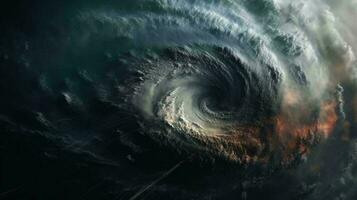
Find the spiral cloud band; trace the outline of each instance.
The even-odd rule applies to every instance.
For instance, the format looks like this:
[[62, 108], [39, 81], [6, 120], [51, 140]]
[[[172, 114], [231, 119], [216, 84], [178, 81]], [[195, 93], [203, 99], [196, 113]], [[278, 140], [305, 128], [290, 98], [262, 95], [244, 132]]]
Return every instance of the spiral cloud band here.
[[146, 2], [146, 6], [133, 13], [106, 8], [84, 11], [78, 17], [78, 22], [88, 31], [82, 39], [83, 44], [94, 37], [107, 37], [125, 42], [125, 56], [121, 56], [120, 63], [130, 72], [121, 91], [128, 105], [135, 110], [143, 132], [159, 142], [186, 154], [197, 154], [206, 157], [218, 157], [228, 160], [241, 163], [278, 161], [286, 164], [307, 154], [311, 146], [322, 139], [328, 138], [332, 133], [343, 111], [342, 100], [335, 95], [340, 81], [353, 80], [355, 71], [354, 65], [355, 59], [352, 49], [342, 32], [339, 23], [328, 2], [318, 1], [216, 1], [193, 1], [159, 0]]

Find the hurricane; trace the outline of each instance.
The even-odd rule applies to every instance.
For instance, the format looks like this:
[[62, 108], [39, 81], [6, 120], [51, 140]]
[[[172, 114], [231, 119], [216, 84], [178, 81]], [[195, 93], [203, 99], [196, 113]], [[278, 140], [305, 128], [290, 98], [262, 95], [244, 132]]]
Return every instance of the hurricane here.
[[[214, 169], [232, 174], [239, 183], [229, 182], [242, 199], [249, 199], [249, 193], [256, 188], [269, 199], [281, 199], [265, 191], [277, 189], [276, 183], [281, 175], [297, 192], [296, 199], [319, 199], [331, 195], [339, 199], [353, 199], [356, 195], [356, 145], [357, 96], [356, 27], [353, 21], [357, 16], [357, 1], [347, 0], [336, 2], [328, 0], [149, 0], [114, 1], [85, 3], [81, 1], [52, 5], [37, 3], [27, 13], [30, 17], [19, 18], [26, 24], [19, 29], [14, 22], [3, 34], [0, 47], [1, 63], [0, 88], [3, 94], [0, 115], [1, 125], [8, 133], [4, 141], [22, 141], [28, 149], [34, 148], [30, 141], [38, 140], [35, 152], [45, 152], [46, 159], [65, 160], [72, 164], [71, 159], [80, 158], [78, 162], [90, 163], [118, 168], [107, 174], [101, 171], [92, 176], [115, 181], [121, 193], [120, 199], [136, 199], [155, 184], [150, 186], [133, 196], [134, 184], [141, 185], [141, 181], [130, 181], [125, 172], [133, 176], [140, 172], [142, 180], [150, 179], [156, 171], [179, 162], [162, 179], [182, 165], [192, 165], [184, 169], [205, 173]], [[202, 175], [209, 184], [192, 194], [180, 186], [180, 181], [157, 187], [154, 193], [158, 199], [172, 198], [168, 194], [182, 194], [176, 199], [229, 199], [227, 189], [211, 185], [216, 178], [223, 182], [224, 178], [211, 175]], [[206, 197], [197, 198], [206, 191], [221, 191]], [[331, 190], [324, 196], [328, 184], [333, 185]], [[317, 173], [333, 177], [326, 180]], [[6, 24], [14, 14], [0, 23]], [[317, 163], [329, 163], [324, 166]]]
[[[78, 17], [78, 21], [86, 27], [88, 42], [93, 38], [110, 37], [126, 41], [127, 51], [130, 56], [125, 55], [118, 58], [121, 65], [130, 71], [125, 84], [119, 87], [125, 88], [122, 94], [128, 104], [124, 106], [134, 108], [144, 134], [179, 151], [211, 157], [222, 157], [227, 160], [238, 162], [268, 162], [273, 159], [278, 159], [283, 163], [305, 154], [311, 145], [321, 138], [329, 137], [338, 119], [336, 96], [333, 95], [337, 88], [327, 82], [332, 74], [330, 68], [333, 62], [351, 63], [354, 58], [351, 49], [337, 32], [333, 26], [333, 14], [328, 10], [320, 10], [316, 3], [263, 1], [256, 7], [257, 2], [207, 1], [159, 1], [150, 2], [150, 6], [133, 14], [106, 8], [95, 10], [83, 11]], [[333, 40], [339, 51], [337, 57], [330, 60], [328, 51], [320, 46]], [[331, 29], [326, 36], [322, 35], [323, 29]]]

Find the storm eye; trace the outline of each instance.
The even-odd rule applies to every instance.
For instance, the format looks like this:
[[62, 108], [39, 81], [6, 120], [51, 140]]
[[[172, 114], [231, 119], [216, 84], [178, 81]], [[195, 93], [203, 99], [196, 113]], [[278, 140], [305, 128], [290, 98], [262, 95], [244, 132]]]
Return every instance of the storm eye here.
[[277, 70], [270, 66], [264, 65], [257, 67], [242, 62], [238, 55], [231, 49], [214, 46], [205, 46], [204, 51], [201, 46], [194, 45], [184, 49], [175, 48], [158, 55], [156, 60], [145, 60], [146, 64], [140, 65], [140, 71], [143, 71], [144, 77], [138, 82], [133, 84], [136, 92], [131, 97], [135, 103], [134, 106], [144, 115], [145, 133], [151, 137], [164, 139], [175, 149], [179, 152], [195, 152], [207, 158], [219, 157], [236, 162], [245, 162], [251, 159], [267, 159], [264, 153], [270, 145], [266, 144], [268, 133], [263, 133], [262, 127], [267, 124], [277, 111], [280, 100], [279, 91], [281, 84], [281, 76]]

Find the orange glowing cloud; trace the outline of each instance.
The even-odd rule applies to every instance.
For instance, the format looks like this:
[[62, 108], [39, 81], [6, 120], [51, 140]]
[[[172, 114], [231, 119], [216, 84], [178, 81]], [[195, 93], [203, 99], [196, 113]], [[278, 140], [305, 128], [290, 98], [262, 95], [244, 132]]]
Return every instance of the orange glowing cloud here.
[[[336, 111], [337, 105], [336, 100], [326, 100], [321, 103], [318, 109], [314, 109], [313, 102], [305, 101], [301, 100], [305, 98], [298, 91], [290, 89], [284, 92], [283, 100], [280, 114], [273, 119], [274, 132], [277, 138], [275, 138], [275, 148], [279, 148], [283, 157], [283, 162], [288, 163], [293, 159], [293, 155], [297, 153], [301, 155], [309, 154], [311, 146], [323, 138], [328, 138], [333, 132], [338, 120], [338, 115]], [[314, 114], [316, 110], [319, 110], [319, 115]]]

